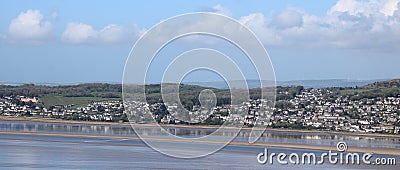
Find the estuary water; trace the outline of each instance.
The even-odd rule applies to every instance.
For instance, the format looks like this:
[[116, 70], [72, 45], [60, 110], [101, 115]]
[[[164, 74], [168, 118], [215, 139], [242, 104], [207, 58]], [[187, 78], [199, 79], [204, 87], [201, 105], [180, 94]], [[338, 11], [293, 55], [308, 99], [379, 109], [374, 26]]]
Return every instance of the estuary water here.
[[[0, 132], [11, 132], [0, 134], [0, 169], [323, 169], [400, 169], [399, 165], [376, 166], [364, 165], [342, 165], [326, 163], [319, 165], [302, 164], [298, 165], [288, 164], [284, 165], [276, 163], [270, 164], [261, 164], [257, 162], [257, 156], [266, 147], [258, 146], [249, 146], [229, 145], [215, 153], [201, 158], [191, 159], [182, 159], [166, 156], [150, 148], [140, 140], [130, 139], [124, 139], [123, 136], [136, 136], [130, 126], [116, 125], [91, 125], [83, 124], [51, 123], [16, 121], [0, 121]], [[259, 142], [289, 143], [296, 144], [324, 145], [329, 146], [336, 145], [337, 141], [345, 141], [350, 146], [375, 147], [399, 149], [400, 145], [399, 138], [368, 137], [318, 133], [296, 132], [285, 132], [267, 131]], [[212, 133], [213, 129], [185, 128], [175, 128], [169, 127], [169, 130], [181, 136], [194, 136], [202, 134]], [[275, 148], [270, 147], [267, 152], [282, 153], [296, 153], [301, 154], [310, 150]], [[234, 141], [247, 141], [247, 131], [243, 131]], [[400, 162], [399, 156], [392, 156], [382, 155], [382, 157], [394, 157]], [[79, 136], [70, 136], [61, 134], [79, 134]], [[324, 151], [313, 150], [318, 155]], [[39, 135], [43, 133], [61, 135]], [[95, 134], [96, 138], [88, 137]], [[12, 133], [14, 132], [26, 132], [24, 133]]]
[[[329, 146], [335, 146], [340, 141], [345, 141], [349, 146], [353, 146], [371, 148], [387, 148], [400, 149], [400, 136], [396, 138], [386, 137], [366, 136], [362, 136], [342, 134], [333, 134], [321, 132], [285, 132], [266, 130], [258, 142], [270, 142], [275, 143], [298, 144]], [[21, 132], [37, 132], [75, 134], [83, 134], [111, 136], [136, 136], [136, 135], [132, 127], [128, 124], [124, 125], [112, 124], [108, 125], [102, 124], [88, 124], [54, 123], [19, 121], [0, 121], [0, 131]], [[197, 137], [206, 135], [212, 133], [216, 129], [189, 128], [163, 127], [168, 131], [173, 134], [184, 137]], [[234, 141], [248, 141], [249, 130], [242, 130], [235, 139]], [[228, 131], [221, 135], [229, 136], [234, 134]]]

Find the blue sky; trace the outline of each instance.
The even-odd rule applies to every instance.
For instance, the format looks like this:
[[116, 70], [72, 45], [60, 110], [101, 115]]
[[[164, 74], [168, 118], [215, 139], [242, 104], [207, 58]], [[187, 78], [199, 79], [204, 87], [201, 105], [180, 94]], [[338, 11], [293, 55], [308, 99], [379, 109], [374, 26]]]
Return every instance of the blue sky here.
[[[2, 1], [0, 5], [0, 70], [0, 82], [37, 83], [43, 82], [58, 83], [103, 82], [121, 82], [125, 61], [134, 43], [147, 29], [163, 20], [180, 14], [199, 11], [214, 12], [230, 16], [247, 26], [257, 35], [268, 51], [275, 70], [277, 80], [330, 79], [379, 79], [400, 77], [400, 50], [399, 46], [400, 42], [400, 0], [355, 0], [327, 1], [308, 0], [300, 1], [294, 0], [272, 1], [176, 1], [117, 1], [118, 3], [110, 1], [47, 1]], [[207, 78], [194, 79], [191, 81], [207, 81]]]

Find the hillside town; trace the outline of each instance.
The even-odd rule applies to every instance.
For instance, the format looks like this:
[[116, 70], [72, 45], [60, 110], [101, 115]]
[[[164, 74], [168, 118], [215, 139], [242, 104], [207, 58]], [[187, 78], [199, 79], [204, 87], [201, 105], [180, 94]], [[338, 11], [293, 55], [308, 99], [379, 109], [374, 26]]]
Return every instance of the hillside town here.
[[[188, 111], [191, 120], [196, 124], [219, 125], [225, 122], [236, 121], [247, 126], [264, 125], [273, 128], [306, 129], [314, 129], [334, 131], [369, 133], [381, 133], [400, 134], [400, 96], [394, 97], [360, 98], [362, 99], [352, 100], [347, 96], [340, 96], [336, 98], [326, 98], [325, 95], [333, 92], [328, 89], [304, 89], [292, 99], [275, 101], [275, 108], [267, 108], [270, 103], [264, 99], [251, 100], [239, 106], [232, 106], [228, 105], [216, 106], [212, 111], [203, 109], [199, 106], [194, 106], [192, 110]], [[120, 100], [113, 100], [109, 101], [93, 102], [84, 106], [77, 106], [72, 103], [68, 105], [56, 105], [46, 108], [39, 104], [41, 102], [40, 98], [36, 97], [31, 98], [22, 96], [3, 96], [0, 100], [0, 115], [4, 116], [21, 117], [29, 117], [52, 118], [70, 120], [93, 121], [128, 122], [128, 117], [124, 112], [124, 103]], [[132, 110], [127, 111], [128, 114], [140, 114], [148, 110], [152, 112], [154, 117], [159, 123], [170, 124], [187, 124], [187, 122], [177, 119], [176, 116], [180, 112], [177, 105], [165, 105], [161, 103], [149, 104], [145, 102], [134, 102], [126, 103]], [[135, 118], [135, 123], [142, 123], [152, 118], [144, 115]], [[232, 110], [246, 111], [246, 115], [239, 115], [231, 113]]]
[[129, 121], [123, 113], [123, 107], [122, 102], [118, 100], [112, 101], [108, 101], [94, 102], [89, 104], [85, 106], [76, 107], [75, 104], [61, 105], [55, 105], [48, 108], [38, 105], [40, 99], [36, 97], [32, 98], [28, 98], [23, 96], [19, 96], [15, 97], [4, 97], [0, 99], [0, 115], [6, 116], [21, 117], [21, 116], [30, 117], [32, 116], [44, 118], [52, 118], [70, 120], [97, 121], [113, 121], [120, 122]]

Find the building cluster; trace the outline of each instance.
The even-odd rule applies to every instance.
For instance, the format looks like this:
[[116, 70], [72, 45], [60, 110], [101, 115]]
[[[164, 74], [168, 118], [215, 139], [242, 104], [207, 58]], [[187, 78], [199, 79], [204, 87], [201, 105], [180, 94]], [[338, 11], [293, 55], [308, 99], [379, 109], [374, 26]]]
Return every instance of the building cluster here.
[[[400, 96], [396, 97], [376, 98], [364, 98], [357, 100], [352, 100], [347, 96], [340, 96], [336, 98], [329, 97], [332, 91], [325, 89], [305, 89], [293, 98], [288, 100], [278, 100], [273, 108], [268, 106], [274, 105], [271, 102], [263, 99], [251, 100], [240, 105], [228, 105], [215, 107], [212, 112], [195, 105], [192, 110], [187, 112], [185, 116], [178, 105], [174, 104], [165, 106], [160, 103], [150, 105], [145, 103], [135, 102], [130, 106], [136, 109], [135, 116], [139, 122], [146, 122], [142, 120], [150, 119], [144, 115], [140, 118], [136, 113], [143, 113], [143, 106], [149, 107], [151, 111], [155, 116], [160, 118], [160, 123], [181, 123], [182, 117], [192, 122], [200, 122], [206, 120], [220, 120], [219, 123], [228, 122], [234, 122], [250, 126], [259, 125], [265, 125], [270, 127], [279, 128], [312, 129], [317, 129], [333, 131], [360, 132], [383, 133], [389, 133], [400, 134]], [[168, 110], [168, 113], [163, 111]], [[163, 109], [159, 108], [166, 107]]]
[[[259, 100], [251, 100], [238, 105], [225, 105], [208, 108], [196, 105], [190, 110], [179, 104], [159, 103], [150, 104], [143, 102], [133, 101], [125, 104], [129, 105], [127, 112], [131, 119], [136, 123], [145, 123], [152, 122], [153, 120], [152, 115], [159, 123], [166, 124], [193, 124], [220, 125], [224, 123], [232, 125], [245, 125], [252, 126], [257, 123], [265, 126], [268, 122], [266, 118], [268, 115], [267, 109], [269, 109], [272, 114], [272, 107], [273, 103], [265, 100], [257, 99]], [[265, 107], [268, 103], [270, 107]], [[266, 109], [262, 109], [263, 106]]]
[[24, 116], [29, 114], [36, 115], [43, 113], [42, 109], [38, 106], [33, 105], [38, 102], [38, 98], [27, 98], [23, 96], [16, 97], [8, 96], [6, 97], [0, 98], [0, 115], [9, 116]]
[[[193, 109], [189, 111], [182, 111], [184, 108], [176, 104], [166, 104], [158, 103], [150, 104], [143, 102], [132, 101], [124, 104], [131, 110], [126, 110], [130, 118], [137, 123], [145, 123], [151, 121], [154, 117], [158, 122], [166, 124], [179, 124], [187, 122], [191, 122], [203, 124], [213, 124], [232, 123], [243, 124], [248, 126], [261, 125], [277, 128], [317, 129], [337, 131], [358, 132], [387, 133], [400, 134], [400, 96], [395, 97], [361, 98], [363, 99], [352, 100], [347, 96], [341, 96], [334, 98], [328, 96], [333, 92], [328, 89], [305, 89], [291, 99], [287, 100], [279, 100], [275, 102], [275, 108], [273, 102], [261, 99], [247, 101], [239, 105], [228, 105], [218, 106], [211, 108], [204, 108], [200, 106], [193, 106]], [[0, 98], [0, 115], [9, 116], [32, 116], [47, 117], [76, 120], [99, 121], [128, 121], [127, 115], [124, 114], [124, 105], [122, 101], [110, 101], [94, 102], [85, 106], [65, 105], [57, 105], [46, 108], [36, 104], [41, 102], [38, 98], [30, 98], [20, 96], [16, 97], [6, 97]], [[284, 91], [280, 93], [288, 93]]]
[[108, 101], [94, 102], [89, 104], [85, 106], [75, 106], [75, 104], [61, 105], [55, 105], [48, 108], [43, 107], [39, 102], [40, 102], [39, 98], [29, 98], [22, 96], [12, 97], [6, 97], [0, 98], [0, 115], [7, 116], [12, 116], [16, 117], [25, 116], [33, 116], [51, 118], [57, 118], [71, 120], [101, 121], [114, 121], [116, 120], [127, 121], [127, 118], [121, 119], [123, 116], [123, 108], [122, 101]]
[[276, 107], [271, 121], [273, 124], [282, 125], [289, 125], [306, 128], [308, 127], [338, 131], [359, 132], [399, 133], [400, 127], [400, 96], [396, 97], [388, 97], [384, 98], [380, 97], [371, 99], [365, 98], [357, 100], [350, 100], [348, 96], [340, 96], [336, 98], [325, 97], [332, 93], [332, 92], [326, 89], [307, 89], [302, 91], [302, 93], [287, 101], [276, 101], [284, 107]]

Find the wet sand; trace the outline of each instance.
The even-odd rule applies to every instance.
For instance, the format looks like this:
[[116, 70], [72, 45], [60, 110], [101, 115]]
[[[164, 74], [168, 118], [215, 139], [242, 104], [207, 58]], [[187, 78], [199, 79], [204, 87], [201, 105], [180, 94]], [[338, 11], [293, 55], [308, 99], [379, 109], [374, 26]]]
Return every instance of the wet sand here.
[[[399, 165], [392, 165], [378, 166], [362, 164], [346, 164], [330, 163], [327, 159], [322, 165], [308, 164], [279, 164], [276, 159], [273, 163], [261, 164], [257, 162], [257, 155], [264, 150], [264, 147], [259, 147], [231, 145], [223, 148], [219, 151], [210, 155], [194, 159], [184, 159], [167, 156], [152, 149], [139, 140], [111, 139], [102, 136], [90, 138], [85, 135], [83, 137], [41, 136], [34, 134], [31, 135], [27, 134], [0, 134], [0, 148], [2, 148], [0, 155], [1, 159], [0, 169], [47, 169], [51, 170], [56, 169], [157, 169], [257, 169], [280, 169], [284, 170], [291, 169], [299, 170], [304, 169], [322, 169], [326, 170], [349, 169], [399, 169]], [[309, 150], [276, 148], [271, 147], [267, 150], [272, 153], [297, 153], [299, 154], [309, 152]], [[318, 155], [324, 152], [313, 151]], [[395, 157], [393, 156], [384, 156], [387, 157]]]

